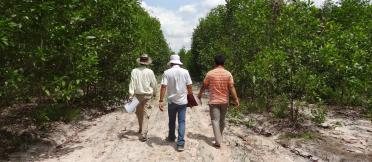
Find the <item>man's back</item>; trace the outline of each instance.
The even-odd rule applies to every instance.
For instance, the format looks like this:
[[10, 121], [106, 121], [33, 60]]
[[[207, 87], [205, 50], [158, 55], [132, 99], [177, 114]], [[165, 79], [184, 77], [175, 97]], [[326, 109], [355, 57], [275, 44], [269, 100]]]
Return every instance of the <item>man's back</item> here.
[[209, 104], [224, 104], [228, 103], [229, 89], [229, 85], [233, 85], [233, 78], [230, 72], [221, 67], [218, 67], [208, 72], [204, 81], [208, 86], [209, 88], [208, 87], [210, 94], [210, 99]]
[[131, 74], [130, 93], [137, 94], [145, 94], [150, 95], [156, 93], [156, 87], [157, 85], [155, 76], [152, 70], [145, 67], [146, 66], [142, 66], [132, 70]]
[[178, 104], [187, 104], [187, 89], [186, 85], [188, 85], [192, 84], [191, 78], [188, 71], [187, 70], [182, 68], [178, 65], [174, 65], [173, 67], [165, 71], [163, 76], [162, 83], [160, 84], [167, 85], [168, 102], [170, 102]]
[[202, 86], [199, 92], [198, 97], [200, 99], [206, 89], [209, 89], [210, 95], [209, 103], [211, 120], [212, 122], [213, 132], [215, 137], [215, 141], [214, 146], [221, 149], [223, 138], [223, 133], [225, 126], [225, 119], [229, 104], [228, 105], [229, 93], [231, 93], [233, 98], [233, 104], [239, 107], [239, 100], [236, 94], [236, 90], [234, 86], [233, 78], [230, 72], [224, 69], [225, 58], [221, 55], [216, 55], [214, 59], [215, 63], [215, 68], [207, 73]]

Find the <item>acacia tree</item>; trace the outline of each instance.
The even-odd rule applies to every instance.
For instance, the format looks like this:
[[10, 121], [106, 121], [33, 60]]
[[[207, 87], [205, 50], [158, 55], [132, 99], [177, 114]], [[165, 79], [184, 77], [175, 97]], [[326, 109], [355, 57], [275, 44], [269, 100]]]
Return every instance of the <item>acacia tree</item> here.
[[330, 104], [351, 105], [361, 105], [367, 107], [371, 107], [371, 40], [371, 1], [355, 0], [342, 0], [338, 6], [329, 1], [321, 8], [317, 8], [310, 2], [295, 1], [288, 3], [279, 0], [260, 0], [256, 1], [244, 0], [229, 0], [224, 6], [220, 6], [212, 10], [205, 19], [201, 19], [193, 34], [191, 51], [193, 61], [197, 63], [199, 79], [206, 71], [210, 69], [211, 61], [215, 53], [224, 53], [228, 59], [227, 67], [233, 74], [240, 95], [244, 98], [251, 98], [263, 100], [268, 108], [275, 106], [275, 98], [280, 97], [289, 98], [291, 109], [290, 113], [293, 121], [296, 121], [298, 110], [294, 104], [294, 100], [306, 100], [310, 102], [325, 102]]
[[[112, 0], [86, 1], [82, 2], [73, 0], [61, 1], [20, 1], [0, 1], [0, 51], [2, 63], [0, 69], [0, 91], [1, 105], [8, 105], [19, 100], [26, 100], [35, 98], [60, 103], [71, 103], [87, 96], [91, 100], [101, 101], [124, 97], [127, 93], [127, 84], [129, 80], [130, 71], [136, 64], [135, 60], [141, 53], [149, 53], [155, 60], [154, 64], [164, 64], [163, 55], [169, 56], [170, 51], [161, 31], [159, 21], [152, 17], [142, 8], [138, 0]], [[156, 66], [155, 71], [160, 72], [164, 67]]]

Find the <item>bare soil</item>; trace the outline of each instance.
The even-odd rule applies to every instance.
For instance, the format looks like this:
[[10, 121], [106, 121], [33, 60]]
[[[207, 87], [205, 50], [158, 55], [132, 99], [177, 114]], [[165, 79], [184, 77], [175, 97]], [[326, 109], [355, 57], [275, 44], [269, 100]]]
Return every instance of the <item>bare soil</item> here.
[[[241, 120], [254, 121], [254, 125], [247, 126], [243, 124], [228, 123], [224, 136], [225, 145], [220, 149], [213, 147], [213, 133], [211, 125], [208, 106], [204, 105], [192, 108], [188, 108], [186, 118], [186, 139], [185, 151], [179, 153], [175, 149], [175, 143], [166, 141], [168, 119], [166, 111], [160, 112], [154, 99], [152, 113], [149, 124], [149, 140], [145, 142], [139, 141], [137, 120], [135, 114], [127, 114], [119, 110], [101, 116], [92, 120], [84, 120], [73, 124], [55, 123], [51, 131], [38, 138], [39, 140], [31, 144], [25, 144], [25, 149], [9, 154], [4, 161], [85, 161], [89, 162], [100, 161], [185, 161], [219, 161], [223, 162], [236, 161], [296, 162], [309, 161], [372, 161], [372, 123], [364, 118], [345, 116], [336, 111], [328, 113], [326, 122], [322, 125], [317, 126], [306, 121], [302, 124], [316, 136], [312, 139], [292, 138], [283, 138], [283, 132], [287, 132], [286, 128], [281, 128], [280, 123], [284, 121], [274, 119], [268, 114], [250, 114]], [[207, 99], [203, 99], [203, 103], [207, 103]]]

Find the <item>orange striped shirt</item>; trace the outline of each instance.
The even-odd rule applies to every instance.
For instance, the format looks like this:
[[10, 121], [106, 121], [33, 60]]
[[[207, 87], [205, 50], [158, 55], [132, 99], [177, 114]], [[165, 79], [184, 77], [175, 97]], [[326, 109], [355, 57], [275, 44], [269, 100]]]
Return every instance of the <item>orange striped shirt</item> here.
[[229, 85], [230, 85], [234, 84], [233, 77], [230, 72], [226, 70], [222, 67], [218, 67], [208, 72], [204, 80], [204, 85], [206, 85], [207, 86], [209, 90], [210, 96], [209, 104], [224, 104], [228, 103], [229, 91]]

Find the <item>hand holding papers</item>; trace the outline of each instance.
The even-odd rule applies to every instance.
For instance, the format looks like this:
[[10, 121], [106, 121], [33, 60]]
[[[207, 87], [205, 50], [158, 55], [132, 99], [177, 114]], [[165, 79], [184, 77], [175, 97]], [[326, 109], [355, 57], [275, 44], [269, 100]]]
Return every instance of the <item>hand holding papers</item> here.
[[130, 113], [132, 113], [136, 111], [136, 107], [138, 106], [139, 102], [139, 101], [136, 97], [132, 97], [134, 98], [132, 99], [124, 105], [124, 108], [125, 112]]

